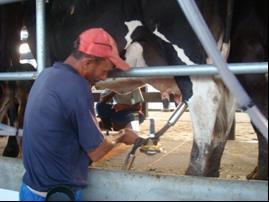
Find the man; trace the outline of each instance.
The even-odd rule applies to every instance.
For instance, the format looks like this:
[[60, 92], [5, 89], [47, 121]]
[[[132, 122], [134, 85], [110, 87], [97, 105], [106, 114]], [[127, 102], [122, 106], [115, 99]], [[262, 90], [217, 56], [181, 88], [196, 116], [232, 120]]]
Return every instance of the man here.
[[140, 89], [136, 89], [136, 90], [128, 94], [124, 95], [119, 95], [112, 91], [107, 89], [101, 94], [101, 98], [99, 103], [97, 103], [96, 108], [99, 118], [100, 116], [101, 122], [100, 127], [109, 131], [110, 130], [118, 131], [127, 128], [131, 128], [136, 131], [139, 131], [138, 126], [146, 119], [142, 111], [142, 104], [144, 101], [144, 99]]
[[50, 196], [58, 190], [62, 190], [62, 186], [67, 189], [66, 196], [70, 191], [74, 194], [72, 199], [81, 200], [81, 189], [86, 186], [88, 169], [88, 165], [92, 162], [98, 161], [118, 143], [133, 144], [138, 137], [133, 130], [125, 130], [125, 133], [113, 142], [108, 141], [102, 134], [96, 123], [90, 84], [98, 80], [103, 80], [107, 78], [108, 72], [112, 70], [114, 66], [122, 70], [126, 70], [130, 67], [119, 56], [118, 50], [114, 39], [106, 32], [102, 29], [95, 28], [87, 30], [81, 34], [76, 42], [75, 51], [62, 63], [56, 63], [51, 67], [44, 70], [35, 82], [31, 90], [26, 108], [24, 123], [23, 150], [23, 161], [26, 171], [23, 177], [23, 181], [20, 193], [20, 200], [44, 201], [48, 195]]

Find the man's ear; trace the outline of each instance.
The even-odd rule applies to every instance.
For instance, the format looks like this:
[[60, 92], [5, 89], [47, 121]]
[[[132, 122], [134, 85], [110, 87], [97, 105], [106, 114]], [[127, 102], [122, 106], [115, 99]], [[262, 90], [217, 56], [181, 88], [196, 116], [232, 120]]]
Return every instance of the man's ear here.
[[89, 58], [88, 58], [85, 57], [81, 59], [81, 62], [83, 66], [87, 66], [91, 63], [91, 59]]

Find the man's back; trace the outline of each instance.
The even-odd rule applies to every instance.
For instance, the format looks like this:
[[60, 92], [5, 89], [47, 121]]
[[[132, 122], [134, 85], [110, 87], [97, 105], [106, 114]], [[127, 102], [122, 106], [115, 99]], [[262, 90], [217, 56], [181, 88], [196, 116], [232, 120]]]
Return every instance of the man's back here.
[[[31, 90], [25, 113], [23, 145], [23, 155], [24, 165], [27, 171], [24, 177], [24, 182], [33, 189], [40, 191], [47, 191], [51, 187], [60, 184], [75, 186], [86, 186], [87, 171], [86, 169], [89, 162], [87, 154], [87, 150], [98, 145], [102, 140], [98, 132], [94, 129], [95, 125], [90, 126], [89, 124], [95, 122], [90, 120], [90, 115], [89, 111], [93, 114], [93, 109], [91, 106], [92, 101], [89, 95], [89, 89], [87, 81], [78, 75], [74, 69], [67, 65], [56, 63], [53, 67], [46, 69], [35, 82]], [[91, 142], [87, 141], [83, 144], [87, 132], [89, 136], [91, 128], [93, 130]], [[79, 123], [78, 118], [82, 118], [81, 122], [88, 122], [86, 123]], [[85, 131], [80, 132], [82, 127]]]

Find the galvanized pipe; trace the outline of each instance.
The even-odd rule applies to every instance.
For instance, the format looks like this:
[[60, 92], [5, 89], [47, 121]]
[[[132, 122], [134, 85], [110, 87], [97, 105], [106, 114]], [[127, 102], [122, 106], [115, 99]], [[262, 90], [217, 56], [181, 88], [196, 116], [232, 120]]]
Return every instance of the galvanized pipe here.
[[45, 1], [43, 0], [36, 0], [36, 33], [37, 49], [36, 47], [37, 53], [37, 70], [38, 74], [42, 72], [44, 70], [45, 66], [45, 43]]
[[187, 108], [187, 104], [183, 102], [179, 105], [178, 105], [176, 109], [170, 117], [166, 124], [155, 134], [155, 138], [159, 139], [163, 134], [164, 136], [164, 133], [176, 123], [186, 110]]
[[[128, 72], [124, 72], [116, 70], [110, 73], [108, 77], [162, 77], [185, 76], [194, 76], [198, 75], [202, 76], [215, 75], [219, 74], [217, 68], [213, 65], [197, 65], [191, 66], [183, 65], [181, 66], [168, 66], [150, 67], [146, 67], [140, 68], [142, 67], [131, 68]], [[233, 73], [238, 74], [263, 74], [268, 73], [268, 63], [251, 63], [229, 64], [229, 68]], [[37, 72], [13, 72], [11, 73], [0, 73], [0, 80], [31, 80], [36, 79], [38, 75]]]
[[228, 88], [232, 93], [235, 97], [242, 108], [247, 108], [246, 112], [248, 113], [251, 118], [253, 123], [259, 130], [263, 135], [268, 142], [268, 121], [262, 114], [255, 105], [234, 75], [228, 68], [227, 64], [224, 59], [221, 55], [219, 50], [218, 50], [216, 42], [205, 21], [203, 18], [201, 13], [194, 0], [177, 0], [182, 9], [196, 34], [200, 40], [209, 57], [213, 60], [214, 63], [217, 67], [221, 77]]
[[[184, 76], [188, 76], [201, 75], [205, 76], [212, 75], [217, 75], [218, 73], [218, 69], [213, 65], [196, 65], [190, 66], [186, 65], [183, 65], [179, 66], [168, 66], [150, 67], [146, 67], [140, 68], [142, 67], [131, 68], [129, 71], [125, 72], [120, 71], [116, 70], [110, 73], [108, 77], [161, 77]], [[268, 63], [264, 62], [266, 63], [251, 63], [231, 64], [229, 65], [229, 69], [236, 74], [260, 74], [267, 73], [268, 71]]]
[[6, 73], [7, 72], [3, 73], [0, 73], [0, 81], [5, 81], [14, 80], [12, 81], [19, 80], [33, 80], [37, 78], [37, 72], [10, 72]]
[[18, 129], [12, 126], [7, 125], [0, 123], [0, 135], [3, 136], [22, 136], [23, 134], [23, 130], [18, 128]]
[[18, 2], [25, 1], [23, 0], [0, 0], [0, 5], [5, 4], [13, 3]]

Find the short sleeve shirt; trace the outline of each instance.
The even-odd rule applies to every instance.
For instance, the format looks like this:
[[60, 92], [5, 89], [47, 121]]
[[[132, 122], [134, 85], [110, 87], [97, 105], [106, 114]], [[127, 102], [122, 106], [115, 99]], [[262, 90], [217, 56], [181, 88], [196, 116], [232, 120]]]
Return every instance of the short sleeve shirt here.
[[71, 66], [60, 63], [56, 63], [51, 67], [45, 69], [36, 80], [33, 85], [28, 98], [25, 114], [23, 130], [23, 161], [26, 171], [23, 178], [24, 183], [36, 190], [44, 192], [57, 185], [68, 185], [74, 187], [82, 187], [86, 186], [89, 161], [87, 152], [96, 148], [103, 142], [103, 135], [97, 126], [93, 104], [93, 99], [90, 86], [87, 80], [80, 76]]

